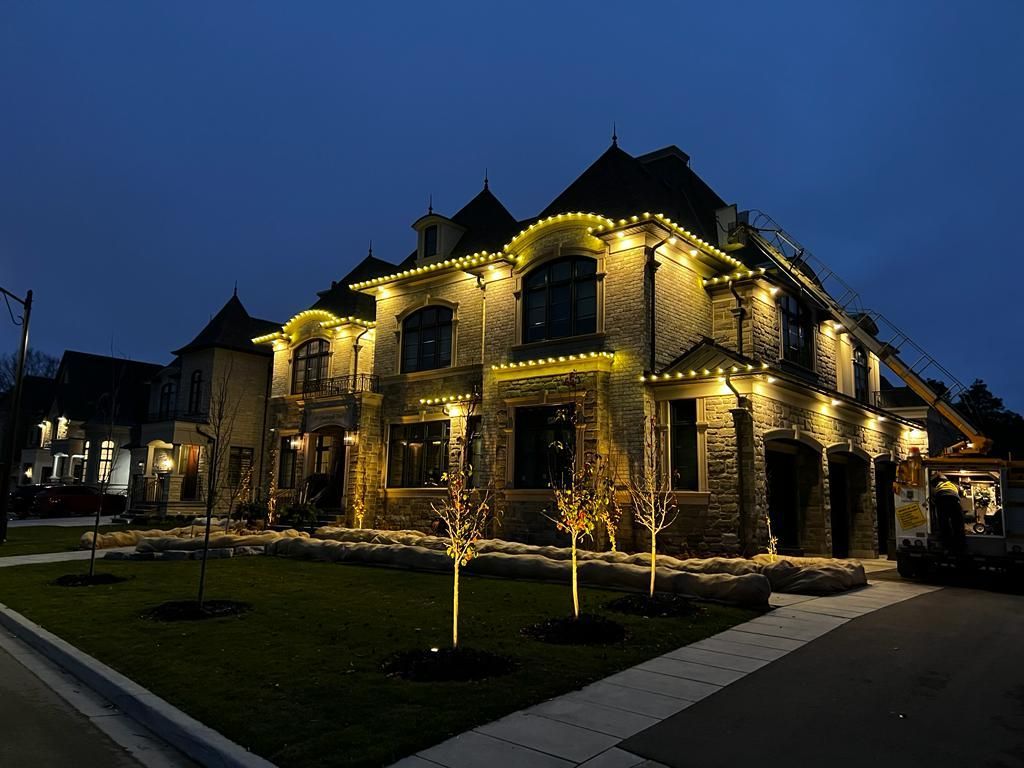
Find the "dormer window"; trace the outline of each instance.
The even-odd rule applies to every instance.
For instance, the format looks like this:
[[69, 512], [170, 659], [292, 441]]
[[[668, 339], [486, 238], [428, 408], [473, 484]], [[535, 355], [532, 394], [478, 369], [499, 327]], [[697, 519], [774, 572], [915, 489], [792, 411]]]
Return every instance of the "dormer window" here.
[[438, 225], [430, 225], [423, 230], [423, 258], [429, 258], [435, 256], [438, 251]]

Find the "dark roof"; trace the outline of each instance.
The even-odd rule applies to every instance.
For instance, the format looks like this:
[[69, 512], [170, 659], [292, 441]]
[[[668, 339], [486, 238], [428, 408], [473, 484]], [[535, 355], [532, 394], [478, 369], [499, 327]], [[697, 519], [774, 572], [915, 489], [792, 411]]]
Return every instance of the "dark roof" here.
[[662, 369], [658, 374], [682, 372], [686, 373], [691, 370], [701, 371], [706, 370], [715, 371], [719, 369], [728, 370], [735, 366], [744, 370], [748, 365], [760, 365], [757, 361], [721, 345], [709, 338], [705, 337]]
[[351, 284], [394, 273], [400, 267], [368, 254], [355, 268], [339, 281], [333, 282], [330, 288], [317, 293], [319, 298], [309, 309], [326, 310], [340, 317], [352, 316], [365, 320], [375, 320], [375, 297], [356, 292], [347, 287]]
[[614, 218], [623, 218], [645, 212], [662, 213], [709, 242], [717, 244], [715, 211], [726, 204], [689, 166], [689, 157], [676, 147], [671, 146], [635, 158], [614, 143], [539, 214], [539, 218], [569, 212], [591, 212]]
[[[57, 414], [73, 420], [106, 422], [113, 410], [113, 422], [119, 424], [133, 424], [144, 418], [148, 402], [148, 383], [164, 367], [160, 365], [73, 351], [65, 351], [55, 379], [54, 398]], [[111, 392], [114, 404], [111, 410]]]
[[233, 295], [228, 301], [189, 344], [173, 352], [176, 355], [208, 348], [219, 348], [261, 354], [270, 354], [270, 350], [252, 344], [251, 339], [271, 332], [280, 328], [280, 323], [250, 317], [237, 295]]
[[454, 250], [454, 254], [458, 256], [466, 255], [483, 250], [496, 251], [511, 240], [520, 229], [519, 223], [491, 191], [486, 187], [450, 218], [453, 222], [467, 230], [460, 239]]

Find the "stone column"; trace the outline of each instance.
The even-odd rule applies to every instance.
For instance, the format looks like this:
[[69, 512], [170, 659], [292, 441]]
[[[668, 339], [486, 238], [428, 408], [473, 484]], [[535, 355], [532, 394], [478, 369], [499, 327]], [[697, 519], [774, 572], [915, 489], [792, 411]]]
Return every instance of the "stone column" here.
[[745, 397], [739, 406], [730, 410], [733, 420], [736, 435], [737, 467], [738, 536], [741, 553], [746, 557], [756, 553], [757, 546], [756, 491], [755, 456], [753, 419]]

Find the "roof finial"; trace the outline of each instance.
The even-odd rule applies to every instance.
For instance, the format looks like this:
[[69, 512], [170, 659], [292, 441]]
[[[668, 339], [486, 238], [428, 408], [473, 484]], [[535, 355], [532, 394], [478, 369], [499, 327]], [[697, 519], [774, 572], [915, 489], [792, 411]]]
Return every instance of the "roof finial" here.
[[369, 240], [368, 256], [371, 257], [373, 256], [372, 239]]
[[617, 134], [616, 124], [613, 120], [612, 146], [617, 147], [617, 143], [618, 139]]
[[233, 297], [237, 298], [237, 279], [234, 283]]
[[428, 215], [433, 214], [432, 199], [432, 192], [428, 197]]
[[484, 190], [488, 190], [489, 188], [489, 183], [488, 170], [485, 166], [484, 183]]

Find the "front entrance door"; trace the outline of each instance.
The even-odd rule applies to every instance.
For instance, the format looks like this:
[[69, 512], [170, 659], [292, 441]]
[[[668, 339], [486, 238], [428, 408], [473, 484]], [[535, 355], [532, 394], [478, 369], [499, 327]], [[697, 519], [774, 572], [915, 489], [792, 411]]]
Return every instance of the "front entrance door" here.
[[186, 451], [181, 492], [181, 501], [195, 501], [198, 497], [198, 477], [199, 455], [199, 446], [195, 445], [187, 445]]

